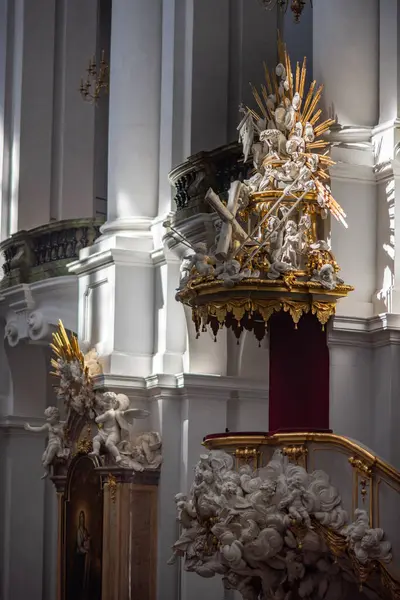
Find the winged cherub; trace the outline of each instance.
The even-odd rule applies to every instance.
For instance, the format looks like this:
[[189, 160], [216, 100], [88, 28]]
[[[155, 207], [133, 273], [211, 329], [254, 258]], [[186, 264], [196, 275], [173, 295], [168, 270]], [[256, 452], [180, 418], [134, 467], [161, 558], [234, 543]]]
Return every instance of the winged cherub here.
[[121, 440], [122, 434], [122, 430], [130, 432], [135, 419], [148, 417], [150, 413], [148, 411], [139, 409], [129, 409], [130, 400], [125, 394], [116, 394], [112, 392], [106, 392], [103, 397], [103, 401], [106, 409], [103, 413], [96, 417], [95, 421], [99, 426], [97, 435], [93, 439], [93, 452], [89, 454], [92, 456], [99, 456], [101, 447], [104, 446], [108, 452], [114, 457], [116, 463], [120, 463], [122, 459], [118, 446]]

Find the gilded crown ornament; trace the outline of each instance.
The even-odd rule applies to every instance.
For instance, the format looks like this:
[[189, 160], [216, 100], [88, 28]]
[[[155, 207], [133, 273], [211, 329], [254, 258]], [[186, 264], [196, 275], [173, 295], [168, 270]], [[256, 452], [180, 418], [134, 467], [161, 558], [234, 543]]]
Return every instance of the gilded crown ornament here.
[[254, 168], [248, 179], [232, 181], [226, 203], [210, 188], [204, 197], [215, 213], [215, 241], [209, 248], [205, 242], [193, 244], [166, 221], [167, 237], [178, 235], [181, 242], [192, 249], [182, 262], [180, 283], [176, 299], [192, 308], [193, 319], [198, 335], [210, 326], [215, 336], [222, 326], [231, 327], [238, 339], [244, 328], [253, 331], [260, 341], [264, 336], [269, 318], [276, 312], [283, 310], [291, 315], [296, 327], [303, 313], [313, 313], [324, 327], [335, 311], [336, 301], [353, 290], [339, 276], [340, 269], [327, 241], [327, 219], [331, 216], [347, 227], [345, 213], [331, 193], [328, 170], [335, 162], [328, 156], [330, 143], [323, 137], [335, 121], [321, 119], [322, 111], [319, 107], [323, 86], [318, 87], [315, 80], [305, 91], [306, 59], [292, 71], [290, 59], [283, 43], [279, 40], [279, 63], [271, 73], [264, 64], [265, 82], [259, 90], [252, 85], [255, 107], [240, 106], [242, 117], [237, 129], [245, 163], [251, 160]]

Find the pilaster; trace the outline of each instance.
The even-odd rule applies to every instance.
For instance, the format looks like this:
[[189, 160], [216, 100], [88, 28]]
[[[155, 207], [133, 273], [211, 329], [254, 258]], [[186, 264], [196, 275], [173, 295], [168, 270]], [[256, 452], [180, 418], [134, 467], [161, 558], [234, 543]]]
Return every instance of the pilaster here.
[[46, 485], [41, 479], [42, 471], [39, 459], [44, 449], [44, 436], [25, 433], [21, 419], [9, 418], [0, 420], [0, 447], [2, 459], [0, 469], [0, 537], [2, 541], [0, 553], [1, 589], [1, 597], [5, 600], [23, 600], [26, 596], [26, 581], [21, 575], [21, 570], [29, 575], [29, 593], [32, 600], [40, 600], [54, 598], [55, 588], [50, 596], [46, 595], [44, 590], [47, 586], [46, 579], [51, 581], [55, 566], [55, 560], [46, 563], [45, 544], [45, 521], [50, 515], [44, 512]]
[[[58, 220], [95, 216], [95, 176], [99, 176], [95, 171], [95, 118], [99, 108], [93, 104], [83, 101], [79, 92], [79, 84], [86, 71], [89, 60], [96, 56], [97, 46], [98, 2], [81, 2], [77, 0], [57, 0], [55, 8], [54, 101], [54, 121], [52, 138], [51, 183], [51, 218]], [[104, 98], [100, 97], [98, 105], [104, 103]], [[106, 139], [102, 139], [101, 144], [106, 144]]]
[[2, 5], [3, 51], [1, 60], [4, 61], [0, 78], [0, 92], [2, 109], [0, 160], [2, 171], [1, 208], [1, 238], [4, 239], [19, 230], [33, 228], [49, 221], [50, 214], [52, 138], [53, 109], [55, 0], [40, 0], [34, 3], [24, 0], [17, 2], [3, 0]]
[[400, 450], [397, 431], [398, 413], [398, 399], [400, 392], [400, 382], [398, 374], [398, 366], [400, 358], [400, 324], [399, 315], [385, 313], [369, 319], [335, 316], [328, 333], [328, 340], [330, 352], [330, 426], [334, 433], [351, 437], [373, 449], [375, 453], [398, 468], [400, 464]]
[[[331, 245], [342, 271], [343, 278], [355, 287], [355, 291], [338, 304], [338, 313], [343, 315], [369, 317], [373, 315], [372, 297], [375, 291], [376, 237], [376, 190], [374, 170], [374, 150], [371, 141], [372, 129], [378, 123], [379, 83], [379, 4], [377, 0], [370, 0], [367, 11], [363, 0], [357, 0], [350, 4], [343, 0], [333, 3], [323, 0], [313, 7], [313, 76], [319, 84], [324, 84], [323, 103], [326, 115], [337, 120], [337, 128], [333, 127], [330, 139], [334, 144], [332, 157], [338, 163], [331, 171], [332, 193], [347, 215], [348, 230], [332, 219], [331, 228]], [[352, 53], [351, 47], [358, 49]], [[356, 56], [356, 65], [352, 66]]]

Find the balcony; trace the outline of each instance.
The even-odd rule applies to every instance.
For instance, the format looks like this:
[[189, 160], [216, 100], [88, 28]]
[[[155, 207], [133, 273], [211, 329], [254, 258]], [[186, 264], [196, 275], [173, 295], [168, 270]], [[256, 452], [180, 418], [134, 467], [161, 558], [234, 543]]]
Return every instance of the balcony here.
[[210, 186], [223, 200], [227, 198], [227, 194], [232, 181], [246, 179], [252, 169], [251, 163], [244, 165], [242, 146], [237, 143], [232, 143], [208, 152], [201, 152], [191, 157], [185, 162], [173, 169], [169, 176], [170, 183], [176, 188], [175, 199], [176, 207], [175, 224], [199, 213], [208, 213], [213, 212], [209, 205], [204, 201], [204, 197]]
[[104, 221], [86, 219], [55, 221], [28, 231], [21, 231], [15, 234], [0, 244], [0, 251], [3, 256], [3, 277], [0, 283], [0, 289], [4, 290], [20, 284], [29, 284], [56, 277], [69, 275], [67, 266], [70, 262], [79, 257], [79, 250], [92, 245], [100, 235], [100, 227]]

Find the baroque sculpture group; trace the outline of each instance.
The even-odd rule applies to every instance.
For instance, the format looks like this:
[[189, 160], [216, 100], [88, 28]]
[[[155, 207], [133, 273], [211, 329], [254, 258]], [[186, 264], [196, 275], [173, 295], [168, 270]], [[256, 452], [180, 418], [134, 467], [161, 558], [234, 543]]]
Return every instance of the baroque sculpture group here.
[[[290, 312], [296, 324], [302, 313], [311, 310], [324, 325], [334, 311], [334, 301], [352, 290], [338, 276], [339, 269], [327, 241], [328, 228], [324, 225], [329, 213], [345, 225], [345, 214], [329, 192], [327, 170], [334, 162], [325, 154], [329, 144], [323, 137], [333, 122], [329, 120], [319, 123], [321, 112], [318, 105], [322, 90], [313, 82], [305, 95], [306, 66], [298, 66], [293, 76], [286, 49], [280, 44], [280, 62], [272, 74], [265, 68], [266, 86], [253, 91], [259, 112], [241, 106], [243, 117], [238, 127], [245, 161], [252, 160], [254, 171], [248, 179], [231, 183], [227, 204], [210, 188], [205, 196], [215, 213], [215, 240], [210, 248], [204, 242], [192, 244], [167, 221], [166, 244], [182, 243], [190, 249], [183, 257], [177, 300], [190, 306], [198, 333], [210, 325], [214, 331], [224, 324], [240, 330], [242, 319], [249, 325], [254, 314], [266, 324], [272, 313], [282, 309]], [[330, 599], [341, 597], [356, 580], [353, 569], [335, 553], [332, 544], [338, 544], [357, 565], [367, 568], [371, 561], [391, 562], [391, 547], [380, 528], [371, 528], [367, 511], [356, 509], [353, 522], [344, 509], [340, 495], [323, 470], [310, 473], [277, 450], [267, 466], [254, 470], [247, 464], [238, 464], [231, 455], [218, 449], [201, 456], [195, 470], [194, 481], [189, 494], [178, 494], [175, 499], [182, 532], [173, 549], [171, 563], [182, 556], [185, 569], [204, 577], [221, 576], [226, 589], [239, 591], [245, 600], [288, 600], [292, 597]], [[148, 411], [130, 407], [128, 396], [94, 388], [94, 377], [102, 372], [94, 350], [83, 356], [75, 336], [69, 338], [61, 323], [58, 333], [54, 334], [54, 375], [58, 378], [57, 399], [65, 405], [67, 421], [61, 421], [59, 408], [50, 407], [45, 410], [46, 423], [40, 427], [25, 426], [29, 431], [48, 431], [48, 444], [42, 458], [46, 478], [56, 461], [68, 461], [74, 451], [71, 442], [84, 423], [93, 428], [88, 453], [104, 465], [114, 465], [135, 472], [159, 469], [162, 463], [160, 434], [153, 431], [137, 434], [133, 430], [134, 420], [149, 417]], [[242, 285], [256, 294], [243, 300], [233, 294]], [[212, 293], [229, 294], [225, 300], [211, 301]]]
[[[339, 268], [328, 244], [327, 218], [330, 214], [346, 227], [345, 214], [330, 192], [328, 169], [335, 163], [327, 154], [330, 143], [322, 137], [334, 122], [331, 118], [320, 123], [322, 111], [318, 106], [322, 91], [314, 80], [305, 94], [306, 62], [297, 66], [294, 77], [285, 47], [279, 43], [280, 62], [271, 74], [265, 66], [266, 85], [261, 86], [261, 93], [253, 87], [253, 94], [258, 108], [240, 107], [243, 117], [238, 127], [239, 137], [243, 147], [244, 164], [251, 158], [254, 169], [248, 180], [231, 182], [226, 204], [210, 187], [204, 198], [214, 211], [215, 241], [209, 248], [205, 242], [192, 243], [168, 221], [163, 224], [167, 230], [165, 240], [171, 248], [180, 243], [190, 248], [183, 257], [177, 300], [192, 307], [193, 319], [198, 333], [210, 325], [215, 334], [223, 324], [238, 330], [244, 326], [256, 332], [256, 326], [251, 321], [254, 313], [258, 313], [256, 321], [266, 323], [274, 311], [289, 310], [296, 324], [302, 313], [311, 310], [324, 325], [335, 310], [335, 300], [353, 290], [338, 276]], [[247, 300], [249, 292], [253, 294], [251, 303]], [[260, 338], [266, 333], [263, 327]]]
[[72, 429], [78, 426], [82, 430], [82, 423], [96, 424], [97, 431], [91, 442], [92, 447], [91, 456], [100, 456], [101, 450], [106, 461], [137, 472], [159, 469], [162, 461], [161, 452], [161, 438], [157, 432], [145, 432], [138, 435], [133, 432], [134, 420], [148, 417], [150, 412], [139, 409], [129, 408], [130, 401], [126, 395], [107, 391], [95, 391], [93, 377], [102, 372], [96, 357], [94, 350], [83, 356], [75, 337], [69, 338], [64, 328], [60, 322], [58, 333], [53, 334], [54, 340], [52, 347], [57, 357], [52, 361], [54, 374], [60, 382], [56, 389], [57, 399], [64, 403], [67, 415], [66, 421], [61, 422], [59, 408], [50, 406], [45, 410], [46, 423], [40, 427], [25, 426], [28, 431], [48, 431], [48, 444], [41, 461], [45, 470], [44, 478], [48, 475], [55, 460], [67, 460], [73, 450], [70, 441]]

